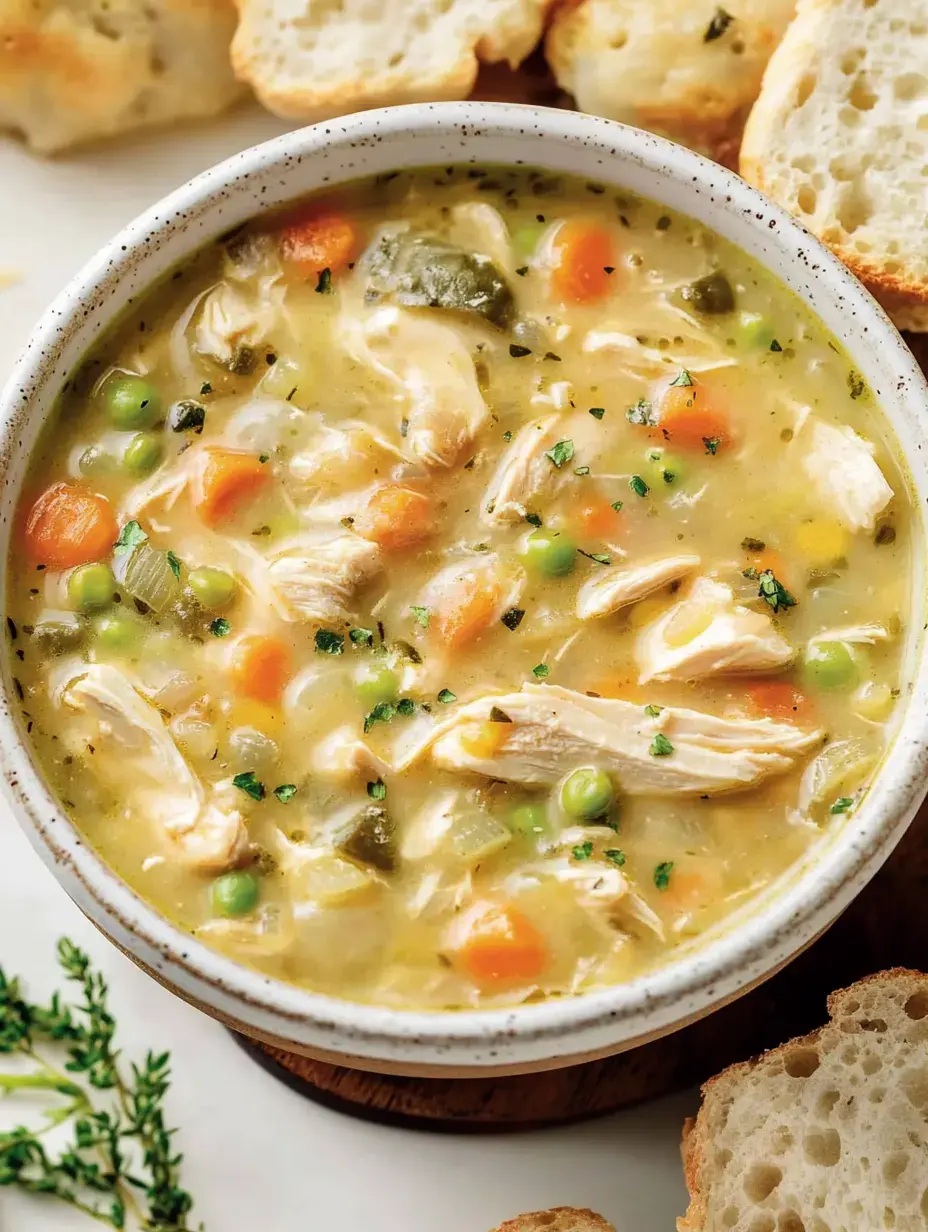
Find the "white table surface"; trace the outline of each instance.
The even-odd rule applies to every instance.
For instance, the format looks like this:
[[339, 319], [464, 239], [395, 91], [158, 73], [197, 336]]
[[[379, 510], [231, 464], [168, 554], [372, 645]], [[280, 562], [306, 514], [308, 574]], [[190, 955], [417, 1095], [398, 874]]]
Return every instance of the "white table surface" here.
[[[365, 1124], [314, 1106], [249, 1062], [223, 1028], [167, 993], [139, 971], [87, 923], [34, 854], [5, 804], [0, 801], [0, 965], [25, 977], [34, 991], [47, 994], [55, 981], [54, 944], [63, 933], [85, 946], [111, 981], [113, 1002], [129, 1056], [150, 1046], [172, 1050], [175, 1079], [168, 1108], [186, 1158], [184, 1180], [196, 1197], [196, 1213], [210, 1232], [484, 1232], [506, 1217], [555, 1205], [590, 1206], [611, 1220], [620, 1232], [671, 1232], [686, 1203], [677, 1147], [683, 1117], [696, 1106], [692, 1092], [591, 1123], [525, 1135], [492, 1137], [435, 1136]], [[205, 126], [138, 138], [55, 161], [38, 161], [12, 140], [0, 137], [0, 276], [15, 271], [20, 281], [0, 290], [0, 372], [3, 378], [41, 311], [78, 267], [125, 222], [185, 179], [238, 150], [284, 131], [284, 123], [253, 107]], [[0, 1190], [0, 1227], [6, 1232], [70, 1232], [99, 1225], [54, 1203]]]

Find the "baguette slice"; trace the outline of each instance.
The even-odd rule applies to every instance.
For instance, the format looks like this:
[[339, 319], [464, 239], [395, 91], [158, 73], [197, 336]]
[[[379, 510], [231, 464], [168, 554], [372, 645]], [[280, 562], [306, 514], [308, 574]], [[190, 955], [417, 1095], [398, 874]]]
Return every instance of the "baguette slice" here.
[[501, 1224], [494, 1232], [615, 1232], [613, 1226], [591, 1210], [561, 1207], [545, 1211], [522, 1215]]
[[553, 0], [351, 0], [237, 0], [241, 21], [232, 46], [232, 64], [238, 76], [252, 85], [263, 104], [280, 116], [316, 121], [356, 110], [392, 104], [466, 98], [475, 82], [479, 63], [505, 61], [515, 68], [531, 51], [541, 35], [545, 14]]
[[794, 13], [796, 0], [726, 0], [722, 7], [712, 0], [573, 0], [557, 10], [546, 40], [546, 54], [560, 86], [574, 95], [582, 110], [656, 131], [734, 165], [744, 121], [759, 91], [764, 68]]
[[925, 226], [925, 198], [928, 191], [928, 6], [924, 0], [800, 0], [797, 16], [767, 68], [761, 92], [747, 123], [740, 158], [741, 175], [795, 214], [851, 268], [886, 307], [900, 328], [928, 329], [928, 231]]
[[924, 1232], [928, 1218], [928, 975], [897, 969], [874, 975], [832, 995], [827, 1003], [831, 1021], [819, 1030], [780, 1047], [751, 1062], [733, 1066], [706, 1084], [699, 1116], [685, 1127], [683, 1145], [684, 1166], [691, 1200], [686, 1216], [677, 1221], [678, 1232], [873, 1232]]

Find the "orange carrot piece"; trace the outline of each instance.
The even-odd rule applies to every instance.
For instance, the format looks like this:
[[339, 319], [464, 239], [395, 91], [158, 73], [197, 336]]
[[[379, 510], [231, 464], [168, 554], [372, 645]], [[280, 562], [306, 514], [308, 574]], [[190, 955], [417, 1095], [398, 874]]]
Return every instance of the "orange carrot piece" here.
[[791, 571], [784, 561], [782, 556], [774, 548], [766, 547], [762, 551], [748, 553], [748, 567], [753, 568], [758, 574], [768, 571], [772, 572], [777, 580], [789, 588], [790, 584], [789, 576]]
[[748, 687], [747, 695], [754, 709], [766, 716], [777, 719], [800, 719], [811, 720], [813, 708], [809, 698], [787, 681], [771, 679], [757, 681]]
[[622, 514], [613, 508], [610, 502], [601, 498], [586, 501], [571, 513], [571, 520], [578, 534], [600, 540], [613, 540], [622, 529]]
[[733, 437], [727, 413], [717, 394], [702, 382], [695, 381], [690, 385], [669, 385], [660, 396], [658, 428], [649, 432], [652, 436], [666, 440], [676, 447], [693, 450], [705, 454], [721, 452], [732, 443]]
[[437, 635], [450, 649], [458, 650], [471, 642], [493, 623], [499, 610], [501, 596], [499, 587], [489, 579], [468, 579], [462, 582], [462, 590], [455, 595], [454, 602], [442, 607], [435, 613], [434, 628]]
[[472, 920], [466, 936], [456, 955], [461, 967], [477, 984], [495, 986], [535, 981], [544, 971], [548, 961], [547, 947], [541, 935], [532, 923], [512, 905], [489, 905], [487, 910]]
[[358, 240], [356, 230], [351, 220], [330, 207], [326, 209], [314, 206], [302, 214], [294, 217], [279, 231], [280, 250], [283, 260], [307, 275], [318, 275], [325, 269], [335, 273], [346, 267], [357, 254]]
[[243, 503], [254, 497], [269, 480], [271, 471], [253, 455], [210, 448], [207, 452], [200, 477], [199, 490], [195, 503], [200, 518], [210, 527], [218, 527], [232, 519]]
[[236, 647], [230, 665], [230, 676], [236, 692], [255, 701], [271, 705], [278, 702], [293, 673], [292, 653], [287, 643], [277, 637], [268, 635], [254, 635], [242, 638]]
[[364, 512], [356, 519], [355, 528], [362, 536], [376, 542], [386, 551], [399, 551], [415, 546], [429, 537], [434, 531], [434, 513], [432, 501], [427, 495], [413, 488], [400, 485], [391, 485], [379, 488], [373, 493]]
[[552, 288], [566, 302], [589, 303], [602, 299], [609, 294], [615, 284], [615, 275], [607, 271], [616, 269], [617, 252], [613, 230], [600, 224], [580, 219], [565, 221], [553, 236], [552, 247], [553, 265], [551, 275]]
[[26, 549], [31, 558], [54, 569], [69, 568], [99, 560], [111, 552], [119, 533], [115, 514], [107, 498], [79, 486], [61, 482], [53, 485], [40, 495], [28, 511], [24, 531]]

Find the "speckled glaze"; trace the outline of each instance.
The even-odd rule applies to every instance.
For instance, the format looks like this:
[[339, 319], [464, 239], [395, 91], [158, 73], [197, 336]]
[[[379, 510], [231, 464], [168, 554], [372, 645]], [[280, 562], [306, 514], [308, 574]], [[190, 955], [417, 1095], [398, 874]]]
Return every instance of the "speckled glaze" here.
[[[885, 315], [855, 279], [802, 227], [733, 174], [689, 151], [640, 131], [584, 115], [510, 105], [465, 103], [376, 110], [293, 133], [237, 155], [182, 187], [132, 223], [92, 260], [45, 313], [0, 400], [0, 552], [7, 558], [13, 511], [32, 447], [63, 382], [98, 335], [165, 272], [213, 237], [300, 194], [356, 177], [414, 166], [457, 163], [525, 164], [577, 175], [653, 197], [713, 228], [779, 276], [846, 346], [889, 417], [908, 463], [916, 512], [915, 597], [909, 628], [919, 632], [924, 622], [923, 513], [928, 492], [928, 388], [911, 355]], [[208, 949], [161, 917], [110, 871], [82, 839], [42, 780], [28, 748], [7, 655], [0, 701], [0, 765], [16, 815], [63, 887], [103, 932], [173, 991], [244, 1031], [299, 1051], [374, 1069], [414, 1073], [533, 1070], [629, 1048], [701, 1016], [772, 974], [829, 925], [878, 869], [908, 825], [925, 792], [928, 757], [928, 667], [916, 631], [909, 635], [908, 682], [898, 734], [864, 803], [825, 843], [726, 928], [652, 974], [588, 996], [502, 1010], [451, 1014], [400, 1012], [342, 1002], [272, 980]]]

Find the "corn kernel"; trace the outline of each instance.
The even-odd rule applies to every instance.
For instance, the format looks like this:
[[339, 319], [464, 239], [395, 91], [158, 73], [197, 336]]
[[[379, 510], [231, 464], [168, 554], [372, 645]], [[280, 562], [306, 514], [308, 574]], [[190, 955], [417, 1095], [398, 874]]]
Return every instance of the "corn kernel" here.
[[509, 724], [489, 721], [470, 725], [462, 731], [459, 738], [461, 745], [467, 754], [475, 758], [488, 759], [496, 755], [506, 741]]
[[817, 567], [826, 566], [845, 556], [849, 548], [850, 536], [845, 527], [833, 519], [818, 518], [800, 523], [794, 533], [795, 548], [810, 566]]

